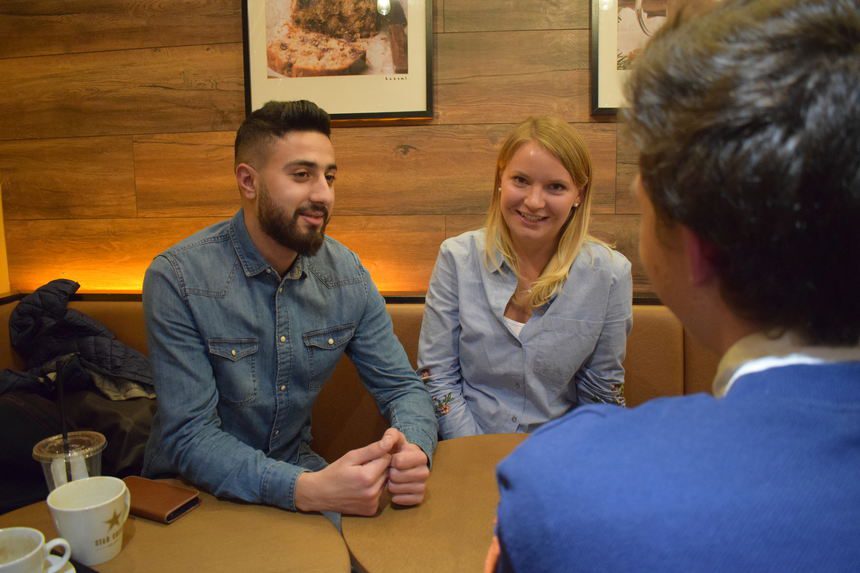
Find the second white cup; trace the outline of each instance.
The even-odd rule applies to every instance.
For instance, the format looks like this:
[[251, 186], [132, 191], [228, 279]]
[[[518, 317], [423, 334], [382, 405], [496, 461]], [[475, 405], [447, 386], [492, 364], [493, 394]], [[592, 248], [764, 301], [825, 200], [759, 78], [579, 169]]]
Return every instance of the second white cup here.
[[[71, 552], [68, 542], [64, 539], [58, 538], [46, 543], [44, 536], [41, 531], [27, 527], [11, 527], [0, 530], [0, 573], [54, 573], [62, 570], [66, 565], [70, 557]], [[57, 547], [64, 547], [63, 556], [50, 555], [51, 550]]]
[[88, 566], [100, 564], [115, 557], [122, 549], [123, 527], [128, 516], [130, 505], [130, 495], [124, 482], [118, 478], [107, 476], [98, 476], [70, 482], [58, 487], [49, 494], [47, 501], [53, 521], [59, 534], [66, 539], [71, 546], [75, 559]]

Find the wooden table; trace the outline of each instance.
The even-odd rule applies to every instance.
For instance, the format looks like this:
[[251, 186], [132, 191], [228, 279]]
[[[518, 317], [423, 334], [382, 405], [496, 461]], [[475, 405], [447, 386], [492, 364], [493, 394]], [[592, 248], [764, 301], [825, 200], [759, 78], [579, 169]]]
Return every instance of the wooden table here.
[[[202, 505], [168, 526], [130, 515], [124, 527], [123, 549], [116, 558], [92, 568], [102, 573], [121, 572], [198, 571], [209, 573], [220, 572], [350, 572], [349, 554], [343, 540], [332, 523], [321, 515], [297, 514], [271, 507], [243, 504], [220, 500], [201, 492]], [[0, 515], [0, 527], [27, 526], [41, 530], [49, 540], [57, 536], [46, 502], [40, 502]]]
[[491, 541], [499, 496], [495, 478], [495, 468], [498, 462], [512, 451], [526, 436], [522, 434], [497, 434], [454, 439], [440, 442], [436, 452], [424, 502], [417, 507], [396, 508], [388, 504], [379, 515], [369, 518], [344, 516], [342, 522], [343, 535], [357, 565], [370, 573], [448, 572], [481, 571], [486, 553]]

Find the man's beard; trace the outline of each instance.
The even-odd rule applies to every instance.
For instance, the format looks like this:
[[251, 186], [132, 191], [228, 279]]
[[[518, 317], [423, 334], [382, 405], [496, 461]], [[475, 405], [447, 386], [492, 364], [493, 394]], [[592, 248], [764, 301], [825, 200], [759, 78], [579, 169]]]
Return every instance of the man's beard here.
[[[329, 212], [327, 207], [321, 203], [307, 202], [298, 207], [290, 219], [283, 209], [278, 207], [272, 202], [266, 189], [260, 189], [257, 213], [261, 228], [269, 236], [283, 246], [290, 249], [303, 256], [312, 256], [320, 249], [324, 242], [325, 236], [325, 231], [329, 218]], [[299, 227], [298, 220], [299, 216], [307, 212], [323, 213], [323, 224], [318, 228], [313, 228], [306, 232], [302, 232]]]

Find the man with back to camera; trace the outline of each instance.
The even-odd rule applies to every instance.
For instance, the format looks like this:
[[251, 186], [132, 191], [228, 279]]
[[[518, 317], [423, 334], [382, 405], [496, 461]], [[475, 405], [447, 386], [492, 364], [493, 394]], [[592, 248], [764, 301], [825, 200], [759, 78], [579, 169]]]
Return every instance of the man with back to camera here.
[[640, 155], [640, 173], [634, 185], [642, 209], [639, 254], [656, 292], [695, 337], [722, 356], [711, 395], [656, 399], [631, 410], [591, 405], [543, 427], [499, 466], [498, 544], [488, 557], [488, 570], [498, 556], [498, 571], [860, 571], [860, 299], [860, 21], [857, 0], [727, 0], [710, 9], [687, 5], [653, 37], [638, 60], [627, 89], [630, 108], [624, 113]]
[[[430, 457], [435, 449], [437, 428], [430, 397], [413, 371], [393, 329], [383, 300], [357, 256], [324, 233], [333, 207], [336, 167], [328, 114], [310, 101], [270, 102], [247, 117], [238, 130], [235, 145], [235, 174], [243, 206], [234, 217], [194, 234], [155, 258], [145, 276], [143, 298], [153, 372], [159, 405], [145, 454], [144, 473], [152, 476], [177, 473], [218, 496], [298, 510], [371, 515], [376, 512], [381, 493], [386, 486], [396, 504], [413, 505], [422, 502]], [[349, 452], [329, 465], [310, 448], [310, 419], [313, 402], [344, 351], [348, 354], [391, 425], [379, 441]]]

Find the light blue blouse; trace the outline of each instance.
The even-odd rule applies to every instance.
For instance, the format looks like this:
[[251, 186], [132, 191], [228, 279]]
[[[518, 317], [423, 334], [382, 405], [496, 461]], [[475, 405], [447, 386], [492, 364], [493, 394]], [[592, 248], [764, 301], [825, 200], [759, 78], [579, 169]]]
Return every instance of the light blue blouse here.
[[624, 360], [627, 336], [632, 326], [632, 280], [630, 263], [622, 254], [588, 240], [572, 265], [566, 284], [553, 300], [536, 310], [517, 336], [503, 320], [504, 311], [518, 283], [515, 273], [504, 263], [500, 270], [489, 271], [484, 263], [485, 232], [479, 229], [447, 240], [442, 244], [428, 290], [419, 344], [418, 371], [431, 393], [443, 439], [485, 433], [530, 432], [542, 424], [560, 416], [578, 404], [605, 402], [623, 405]]

